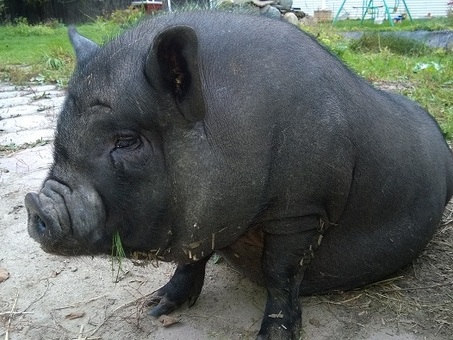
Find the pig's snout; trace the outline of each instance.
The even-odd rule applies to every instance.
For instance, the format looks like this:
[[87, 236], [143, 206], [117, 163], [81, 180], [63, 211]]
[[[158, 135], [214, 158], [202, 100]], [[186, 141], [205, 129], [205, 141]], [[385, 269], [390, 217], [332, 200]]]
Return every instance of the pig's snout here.
[[55, 253], [72, 255], [88, 251], [93, 252], [103, 248], [107, 238], [103, 226], [105, 222], [105, 214], [100, 196], [93, 190], [72, 189], [64, 184], [52, 179], [48, 179], [39, 193], [28, 193], [25, 197], [25, 204], [28, 214], [28, 231], [30, 236], [42, 245], [44, 250]]
[[47, 203], [42, 202], [50, 199], [47, 197], [42, 197], [35, 193], [28, 193], [25, 197], [25, 204], [28, 214], [28, 231], [31, 237], [45, 246], [49, 244], [53, 243], [63, 236], [62, 228], [56, 215], [58, 211], [55, 211], [55, 202]]
[[25, 204], [28, 214], [28, 231], [30, 236], [37, 241], [47, 250], [52, 251], [64, 240], [72, 239], [72, 235], [71, 220], [65, 202], [65, 196], [71, 191], [64, 185], [52, 180], [48, 180], [42, 189], [38, 194], [34, 193], [28, 193], [25, 197]]
[[41, 216], [43, 213], [39, 208], [37, 201], [38, 196], [33, 193], [28, 193], [25, 198], [25, 204], [26, 204], [29, 216], [29, 220], [28, 224], [30, 229], [29, 232], [33, 231], [37, 233], [38, 235], [42, 235], [46, 232], [47, 228], [47, 224]]

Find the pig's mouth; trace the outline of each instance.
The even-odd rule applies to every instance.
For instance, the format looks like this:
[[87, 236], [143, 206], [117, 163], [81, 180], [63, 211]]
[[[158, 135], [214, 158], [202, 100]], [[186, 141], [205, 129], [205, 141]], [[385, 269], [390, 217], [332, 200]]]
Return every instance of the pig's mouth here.
[[66, 255], [72, 255], [91, 254], [110, 251], [111, 245], [102, 227], [105, 222], [105, 214], [101, 199], [94, 190], [72, 190], [67, 186], [55, 180], [47, 180], [39, 193], [28, 193], [25, 197], [25, 204], [28, 214], [28, 231], [30, 236], [41, 244], [44, 251]]

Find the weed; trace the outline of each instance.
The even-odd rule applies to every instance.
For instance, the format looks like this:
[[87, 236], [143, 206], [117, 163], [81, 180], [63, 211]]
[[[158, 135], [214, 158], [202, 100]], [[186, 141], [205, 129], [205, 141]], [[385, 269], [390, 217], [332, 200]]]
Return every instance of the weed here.
[[8, 33], [12, 36], [45, 36], [53, 34], [53, 30], [51, 27], [43, 25], [29, 25], [26, 18], [16, 18], [13, 25], [6, 25], [9, 29]]
[[43, 24], [44, 26], [49, 27], [53, 29], [61, 28], [64, 27], [64, 24], [60, 21], [59, 20], [54, 18], [49, 18], [51, 19], [47, 19]]
[[48, 144], [52, 141], [41, 139], [39, 139], [32, 143], [26, 143], [19, 145], [14, 144], [16, 143], [12, 143], [5, 145], [0, 145], [0, 156], [3, 157], [25, 149], [27, 149], [39, 146], [43, 146]]
[[31, 78], [35, 77], [39, 72], [35, 67], [31, 65], [24, 64], [22, 65], [8, 65], [0, 66], [0, 81], [4, 81], [18, 85], [23, 85], [28, 82], [29, 82]]
[[313, 36], [324, 46], [340, 57], [347, 51], [348, 47], [344, 39], [338, 32], [334, 27], [330, 26], [321, 25], [315, 26], [310, 26], [300, 25], [300, 29]]
[[108, 18], [109, 21], [118, 25], [123, 29], [128, 28], [135, 25], [145, 17], [145, 13], [141, 10], [133, 7], [130, 7], [124, 10], [116, 10], [111, 13]]
[[[196, 1], [184, 0], [186, 1], [182, 1], [177, 4], [172, 5], [172, 9], [175, 11], [184, 11], [204, 10], [209, 9], [210, 5], [206, 2], [200, 1]], [[242, 9], [246, 9], [249, 8], [249, 4], [243, 3], [240, 1], [237, 2], [238, 7]], [[221, 4], [222, 2], [220, 1], [216, 1], [218, 2], [213, 1], [213, 5], [217, 6]], [[223, 5], [228, 5], [229, 4], [224, 2]]]
[[64, 63], [61, 59], [52, 57], [46, 55], [46, 61], [45, 63], [47, 68], [55, 70], [58, 70], [64, 67]]
[[74, 57], [66, 50], [61, 47], [57, 46], [56, 46], [52, 48], [51, 48], [48, 54], [46, 53], [44, 57], [45, 64], [48, 69], [53, 70], [59, 70], [63, 69], [67, 65], [72, 65]]
[[[366, 20], [362, 23], [358, 20], [342, 20], [335, 23], [336, 29], [342, 31], [369, 31], [373, 32], [392, 31], [408, 31], [425, 30], [429, 31], [448, 30], [453, 30], [453, 17], [451, 18], [420, 19], [413, 20], [412, 22], [409, 20], [405, 20], [401, 23], [393, 26], [388, 25], [386, 21], [381, 25], [376, 25], [373, 20]], [[330, 23], [320, 25], [323, 26], [331, 26]]]
[[424, 54], [429, 53], [430, 49], [425, 44], [412, 39], [397, 36], [393, 34], [385, 34], [377, 32], [371, 32], [373, 33], [366, 32], [357, 40], [355, 40], [350, 43], [350, 48], [355, 51], [364, 52], [380, 52], [384, 49], [387, 49], [392, 52], [397, 54], [409, 56], [418, 56]]
[[119, 275], [121, 270], [122, 272], [122, 262], [123, 258], [127, 258], [126, 257], [122, 244], [119, 232], [117, 231], [113, 234], [112, 243], [112, 275], [114, 275], [115, 271], [115, 260], [117, 261], [118, 267], [116, 271], [116, 276], [114, 282], [118, 282], [119, 280]]

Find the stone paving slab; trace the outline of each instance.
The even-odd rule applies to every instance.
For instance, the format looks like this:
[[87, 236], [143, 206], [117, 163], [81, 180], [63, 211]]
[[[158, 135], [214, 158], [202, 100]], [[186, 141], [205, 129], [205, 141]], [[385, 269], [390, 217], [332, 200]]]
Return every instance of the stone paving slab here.
[[52, 161], [52, 149], [51, 145], [36, 146], [31, 150], [24, 150], [8, 156], [0, 158], [0, 182], [8, 179], [9, 175], [14, 173], [21, 174], [29, 174], [34, 172], [48, 169]]
[[11, 88], [11, 90], [5, 91], [3, 92], [0, 88], [0, 99], [4, 99], [13, 98], [17, 96], [18, 96], [19, 92], [14, 90], [14, 88]]
[[5, 99], [0, 99], [0, 108], [9, 108], [14, 107], [19, 105], [28, 104], [30, 101], [30, 99], [19, 96], [13, 96], [15, 97], [3, 98]]
[[[21, 95], [19, 92], [15, 91], [16, 92], [3, 92], [2, 94], [3, 98], [0, 98], [0, 108], [14, 107], [18, 105], [30, 104], [34, 104], [38, 106], [48, 106], [54, 103], [56, 98], [64, 96], [64, 91], [59, 91], [45, 92], [45, 91], [34, 93], [26, 92]], [[62, 102], [61, 98], [58, 102]]]
[[0, 133], [0, 146], [12, 146], [14, 145], [19, 146], [23, 145], [27, 143], [29, 144], [33, 144], [39, 141], [52, 141], [54, 136], [54, 128], [49, 128], [51, 129], [31, 130], [25, 131], [21, 131], [17, 133], [12, 133], [4, 134]]
[[18, 87], [14, 85], [4, 84], [0, 84], [0, 93], [5, 92], [10, 92], [17, 91], [18, 89]]
[[0, 116], [2, 120], [0, 120], [0, 122], [7, 119], [8, 118], [12, 118], [20, 116], [31, 115], [35, 114], [41, 110], [37, 109], [36, 105], [31, 105], [25, 104], [27, 105], [20, 105], [16, 107], [12, 107], [4, 108], [0, 109]]
[[59, 88], [55, 85], [38, 85], [16, 86], [4, 84], [0, 86], [0, 146], [20, 146], [26, 143], [32, 144], [42, 140], [47, 141], [53, 140], [56, 118], [63, 104], [65, 97], [65, 91]]
[[47, 127], [50, 123], [48, 118], [42, 115], [34, 114], [36, 115], [18, 116], [7, 119], [0, 120], [0, 131], [7, 133], [15, 132], [15, 133], [26, 130], [41, 129]]

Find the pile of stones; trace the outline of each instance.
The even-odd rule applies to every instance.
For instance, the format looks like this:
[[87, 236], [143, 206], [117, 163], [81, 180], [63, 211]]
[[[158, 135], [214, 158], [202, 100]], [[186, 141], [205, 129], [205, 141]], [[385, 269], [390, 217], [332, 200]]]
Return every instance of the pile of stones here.
[[223, 9], [239, 10], [243, 10], [255, 12], [259, 12], [261, 14], [269, 17], [280, 18], [284, 18], [288, 21], [294, 24], [298, 24], [300, 19], [306, 18], [306, 14], [303, 11], [299, 10], [292, 9], [293, 0], [222, 0], [218, 6]]

